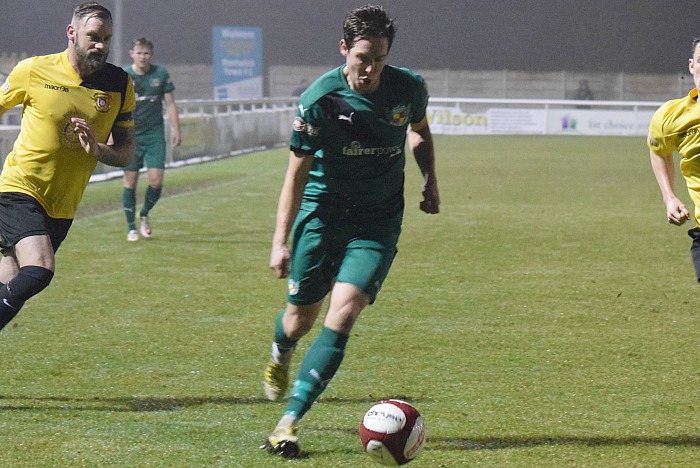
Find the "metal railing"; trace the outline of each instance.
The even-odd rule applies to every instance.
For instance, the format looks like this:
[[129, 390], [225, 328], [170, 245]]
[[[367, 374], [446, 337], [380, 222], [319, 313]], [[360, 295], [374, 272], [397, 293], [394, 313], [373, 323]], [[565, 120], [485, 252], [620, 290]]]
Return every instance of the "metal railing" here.
[[[628, 101], [580, 101], [561, 99], [500, 99], [478, 98], [431, 98], [429, 118], [436, 134], [477, 133], [508, 133], [510, 127], [514, 133], [528, 133], [527, 125], [518, 129], [509, 122], [495, 131], [491, 121], [496, 117], [507, 120], [511, 114], [519, 119], [548, 119], [552, 122], [533, 133], [556, 134], [563, 133], [621, 135], [643, 133], [651, 114], [662, 102]], [[288, 143], [297, 104], [294, 97], [224, 101], [206, 100], [177, 100], [181, 125], [182, 145], [176, 148], [170, 147], [170, 126], [166, 123], [166, 141], [168, 146], [166, 165], [170, 167], [209, 161], [268, 148], [283, 146]], [[0, 158], [3, 162], [18, 134], [21, 108], [17, 107], [7, 112], [0, 121]], [[584, 123], [597, 119], [618, 117], [634, 123], [633, 131], [622, 130], [604, 133], [584, 132]], [[102, 180], [122, 175], [118, 169], [99, 164], [92, 180]], [[561, 117], [565, 112], [569, 122], [580, 121], [580, 128], [556, 128]], [[500, 112], [489, 114], [493, 109]]]

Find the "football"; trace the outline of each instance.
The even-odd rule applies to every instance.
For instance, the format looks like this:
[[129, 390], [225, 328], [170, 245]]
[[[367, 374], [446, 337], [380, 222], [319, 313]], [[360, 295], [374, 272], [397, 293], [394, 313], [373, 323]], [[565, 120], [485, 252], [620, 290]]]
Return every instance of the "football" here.
[[425, 445], [426, 439], [425, 425], [422, 416], [412, 405], [404, 401], [393, 399], [379, 402], [370, 408], [365, 414], [359, 428], [359, 433], [363, 448], [372, 459], [381, 464], [391, 466], [404, 465], [417, 457]]

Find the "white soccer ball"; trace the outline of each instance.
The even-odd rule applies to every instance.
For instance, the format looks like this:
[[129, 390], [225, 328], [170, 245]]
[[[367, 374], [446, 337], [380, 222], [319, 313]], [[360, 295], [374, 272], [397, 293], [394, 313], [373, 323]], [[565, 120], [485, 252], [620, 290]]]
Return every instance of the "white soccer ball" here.
[[364, 449], [372, 459], [381, 464], [391, 466], [405, 465], [419, 455], [426, 442], [426, 435], [424, 422], [419, 412], [411, 405], [404, 401], [391, 399], [377, 403], [368, 410], [364, 416], [359, 428], [360, 438]]

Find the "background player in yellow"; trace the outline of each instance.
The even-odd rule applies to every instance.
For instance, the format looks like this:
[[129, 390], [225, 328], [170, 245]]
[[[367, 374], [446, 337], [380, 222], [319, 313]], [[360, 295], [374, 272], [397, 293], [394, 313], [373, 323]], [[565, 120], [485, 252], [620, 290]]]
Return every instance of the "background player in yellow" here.
[[681, 156], [680, 166], [691, 198], [695, 206], [695, 214], [696, 226], [687, 232], [692, 239], [691, 255], [698, 280], [700, 281], [700, 222], [700, 105], [698, 101], [698, 89], [700, 89], [700, 36], [696, 36], [692, 43], [689, 70], [695, 86], [686, 97], [668, 101], [655, 112], [649, 127], [648, 141], [652, 168], [663, 197], [669, 223], [680, 226], [691, 217], [689, 211], [675, 193], [673, 185], [674, 175], [673, 153], [677, 151]]
[[24, 105], [20, 133], [11, 151], [7, 156], [0, 177], [0, 247], [4, 256], [0, 261], [0, 329], [4, 328], [16, 315], [27, 300], [48, 286], [55, 272], [55, 253], [67, 234], [88, 181], [98, 161], [113, 166], [124, 167], [132, 160], [135, 148], [132, 111], [135, 107], [133, 84], [124, 70], [106, 62], [112, 33], [112, 18], [109, 10], [94, 2], [86, 2], [74, 8], [72, 18], [66, 29], [68, 48], [64, 52], [22, 60], [12, 71], [0, 90], [0, 115], [16, 105]]

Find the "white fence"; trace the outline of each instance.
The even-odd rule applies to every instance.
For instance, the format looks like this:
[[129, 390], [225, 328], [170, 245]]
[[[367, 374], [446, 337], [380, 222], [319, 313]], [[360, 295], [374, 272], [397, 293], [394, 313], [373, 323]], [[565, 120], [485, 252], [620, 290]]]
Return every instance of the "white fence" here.
[[[225, 101], [200, 100], [178, 101], [182, 141], [181, 146], [174, 148], [170, 146], [170, 126], [166, 123], [166, 141], [168, 145], [166, 166], [171, 167], [213, 160], [253, 151], [279, 146], [288, 142], [297, 101], [289, 98], [266, 98], [264, 99]], [[0, 159], [4, 164], [4, 159], [11, 149], [20, 129], [19, 125], [9, 125], [5, 123], [17, 121], [21, 107], [9, 111], [0, 121]], [[91, 180], [101, 180], [121, 175], [121, 171], [99, 163]]]
[[[169, 151], [171, 163], [199, 157], [224, 157], [244, 151], [277, 146], [284, 143], [288, 140], [297, 102], [289, 98], [265, 98], [261, 99], [221, 101], [199, 100], [177, 101], [182, 135], [182, 145]], [[166, 132], [169, 136], [170, 127], [166, 124]]]
[[650, 119], [662, 102], [600, 101], [495, 99], [444, 98], [431, 98], [431, 104], [428, 110], [428, 117], [433, 134], [528, 134], [571, 135], [646, 136]]
[[[624, 136], [644, 136], [653, 113], [662, 103], [656, 102], [498, 99], [432, 98], [427, 114], [433, 134], [469, 135], [487, 134], [595, 135]], [[195, 100], [178, 101], [182, 133], [182, 146], [168, 149], [168, 167], [207, 161], [267, 148], [282, 146], [288, 143], [296, 107], [296, 100], [292, 98], [267, 98], [263, 99], [227, 101]], [[19, 120], [19, 107], [5, 114], [0, 122], [0, 158], [3, 162], [19, 132], [19, 125], [6, 125]], [[99, 164], [92, 179], [97, 180], [118, 176], [121, 171]], [[167, 140], [169, 145], [169, 126], [166, 125]]]

